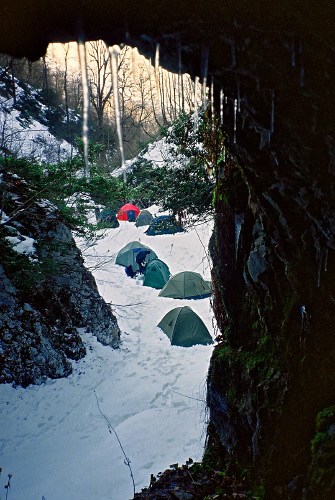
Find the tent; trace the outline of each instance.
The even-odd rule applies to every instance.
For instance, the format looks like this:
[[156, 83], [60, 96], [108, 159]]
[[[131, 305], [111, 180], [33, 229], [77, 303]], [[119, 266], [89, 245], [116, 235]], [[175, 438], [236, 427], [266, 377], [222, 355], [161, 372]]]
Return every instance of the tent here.
[[189, 347], [198, 344], [205, 345], [212, 344], [213, 340], [207, 328], [199, 316], [188, 306], [174, 308], [168, 312], [163, 318], [158, 325], [169, 338], [171, 342], [171, 345], [175, 345], [185, 347]]
[[205, 281], [199, 273], [189, 271], [185, 271], [176, 274], [171, 277], [159, 294], [159, 296], [172, 298], [189, 299], [198, 299], [210, 296], [211, 294], [211, 289], [210, 282]]
[[107, 227], [115, 228], [119, 227], [119, 223], [116, 217], [116, 216], [115, 212], [110, 209], [103, 209], [101, 212], [98, 207], [95, 210], [96, 217], [98, 224], [102, 224], [104, 227], [109, 226]]
[[180, 223], [172, 216], [168, 215], [165, 215], [154, 218], [146, 232], [147, 235], [173, 234], [179, 232], [183, 232], [184, 230]]
[[143, 285], [158, 289], [162, 289], [170, 277], [170, 272], [168, 266], [162, 261], [158, 259], [154, 259], [149, 262], [146, 267], [144, 277]]
[[128, 203], [127, 203], [120, 208], [117, 214], [117, 219], [125, 221], [135, 222], [136, 218], [140, 212], [140, 209], [136, 206], [132, 204]]
[[134, 271], [138, 271], [139, 267], [136, 261], [136, 257], [137, 253], [144, 249], [146, 250], [150, 250], [150, 253], [147, 255], [146, 260], [148, 262], [154, 259], [157, 259], [157, 254], [148, 247], [137, 241], [133, 241], [129, 243], [118, 252], [115, 263], [126, 267], [132, 265]]
[[152, 223], [153, 218], [152, 214], [147, 210], [142, 210], [137, 217], [135, 224], [137, 227], [141, 226], [150, 225], [151, 221]]

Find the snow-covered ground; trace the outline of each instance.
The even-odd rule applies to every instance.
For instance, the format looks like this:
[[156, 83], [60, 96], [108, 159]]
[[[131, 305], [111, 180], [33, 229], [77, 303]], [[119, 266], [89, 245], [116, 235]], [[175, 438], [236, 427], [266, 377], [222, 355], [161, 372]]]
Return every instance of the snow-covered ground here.
[[[0, 130], [1, 134], [0, 143], [0, 147], [16, 157], [33, 159], [34, 161], [53, 163], [70, 159], [76, 152], [72, 145], [65, 140], [57, 139], [50, 131], [46, 123], [46, 113], [48, 109], [41, 101], [40, 91], [25, 83], [24, 89], [20, 80], [14, 77], [16, 105], [12, 96], [13, 88], [9, 93], [8, 86], [8, 80], [9, 76], [0, 66], [0, 72], [3, 71], [2, 78], [0, 82]], [[19, 104], [24, 107], [28, 107], [24, 100], [29, 98], [29, 104], [34, 107], [39, 119], [35, 119], [31, 116], [23, 118], [21, 112], [15, 107]], [[71, 119], [78, 122], [79, 117], [70, 109]]]
[[[197, 271], [210, 280], [210, 265], [206, 252], [212, 224], [200, 225], [183, 233], [150, 237], [144, 234], [146, 227], [136, 228], [133, 223], [123, 222], [119, 228], [107, 230], [94, 246], [86, 248], [82, 246], [87, 265], [93, 272], [102, 295], [107, 302], [112, 302], [122, 333], [121, 349], [115, 350], [100, 344], [88, 333], [82, 334], [87, 350], [87, 357], [77, 362], [73, 362], [73, 374], [66, 379], [48, 380], [42, 386], [31, 386], [26, 389], [14, 388], [7, 384], [0, 386], [0, 419], [1, 439], [0, 450], [2, 473], [0, 477], [0, 498], [5, 498], [7, 475], [12, 474], [8, 500], [126, 500], [133, 497], [132, 479], [119, 440], [130, 463], [137, 491], [149, 484], [151, 473], [155, 475], [175, 463], [183, 464], [189, 457], [196, 461], [202, 458], [205, 437], [206, 411], [205, 401], [206, 375], [213, 346], [196, 346], [189, 348], [171, 346], [168, 338], [156, 325], [169, 310], [180, 305], [190, 305], [200, 316], [214, 337], [213, 317], [209, 299], [188, 301], [160, 298], [157, 290], [142, 286], [141, 280], [127, 277], [123, 267], [115, 265], [115, 257], [120, 248], [132, 240], [138, 240], [152, 248], [160, 258], [167, 263], [172, 274], [185, 270]], [[116, 433], [109, 432], [107, 419]]]

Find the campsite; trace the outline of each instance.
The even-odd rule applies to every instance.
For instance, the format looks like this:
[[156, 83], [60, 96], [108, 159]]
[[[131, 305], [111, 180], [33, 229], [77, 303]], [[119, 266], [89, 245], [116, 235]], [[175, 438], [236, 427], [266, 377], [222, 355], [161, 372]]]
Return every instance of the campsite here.
[[95, 0], [2, 0], [0, 22], [0, 401], [0, 500], [246, 500], [335, 500], [335, 125], [335, 71], [334, 2], [192, 1], [143, 2]]
[[[113, 426], [130, 461], [137, 491], [149, 484], [151, 474], [157, 474], [174, 463], [184, 464], [189, 458], [201, 460], [204, 448], [206, 421], [206, 378], [213, 345], [199, 345], [184, 347], [172, 345], [167, 335], [157, 326], [167, 313], [174, 308], [188, 306], [201, 318], [214, 340], [215, 334], [210, 298], [195, 300], [158, 297], [160, 289], [144, 286], [143, 277], [130, 278], [124, 273], [125, 266], [115, 263], [118, 252], [133, 240], [152, 249], [160, 260], [166, 263], [171, 274], [177, 274], [187, 269], [200, 273], [206, 280], [210, 280], [210, 264], [205, 250], [212, 230], [212, 223], [199, 225], [182, 233], [152, 236], [144, 234], [148, 226], [136, 227], [135, 222], [121, 221], [119, 227], [99, 230], [99, 239], [91, 246], [78, 239], [87, 267], [93, 271], [100, 292], [107, 302], [111, 302], [122, 332], [122, 342], [118, 351], [102, 345], [88, 333], [82, 333], [87, 349], [87, 357], [73, 364], [73, 374], [67, 378], [47, 381], [44, 385], [16, 389], [14, 395], [9, 385], [0, 387], [1, 399], [2, 430], [7, 439], [2, 451], [6, 454], [6, 471], [14, 473], [15, 498], [31, 500], [45, 496], [46, 500], [72, 499], [91, 500], [98, 490], [100, 499], [124, 500], [132, 497], [132, 481], [116, 436], [108, 431], [108, 426], [97, 405]], [[159, 207], [152, 207], [152, 213], [156, 213]]]

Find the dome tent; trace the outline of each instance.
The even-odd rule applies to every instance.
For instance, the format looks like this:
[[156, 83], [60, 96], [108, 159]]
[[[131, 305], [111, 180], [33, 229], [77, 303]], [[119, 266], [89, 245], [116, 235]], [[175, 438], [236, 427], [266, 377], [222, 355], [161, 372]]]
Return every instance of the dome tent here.
[[126, 267], [130, 265], [132, 266], [134, 271], [138, 271], [139, 267], [136, 261], [136, 257], [137, 253], [144, 249], [150, 251], [146, 258], [147, 263], [148, 262], [154, 259], [158, 259], [156, 253], [148, 247], [137, 241], [133, 241], [129, 243], [118, 252], [115, 263], [120, 265]]
[[162, 261], [158, 259], [154, 259], [149, 262], [146, 267], [144, 277], [143, 286], [148, 286], [154, 288], [159, 289], [163, 288], [166, 283], [169, 279], [171, 275], [168, 266]]
[[190, 347], [197, 344], [206, 345], [212, 344], [213, 340], [207, 328], [199, 316], [188, 306], [184, 306], [175, 308], [168, 312], [159, 323], [157, 326], [162, 329], [165, 334], [169, 337], [172, 346], [173, 345], [184, 347]]
[[138, 227], [148, 225], [152, 222], [153, 218], [153, 215], [147, 210], [142, 210], [139, 214], [136, 219], [135, 225]]
[[158, 296], [179, 299], [198, 299], [207, 297], [211, 295], [211, 288], [210, 283], [205, 281], [199, 273], [189, 271], [185, 271], [176, 274], [171, 277], [159, 294]]
[[178, 232], [184, 232], [184, 230], [180, 223], [176, 220], [174, 216], [168, 215], [163, 215], [155, 218], [151, 222], [149, 227], [146, 231], [146, 235], [152, 236], [164, 234], [174, 234]]
[[120, 220], [126, 221], [135, 222], [136, 218], [140, 212], [140, 209], [135, 205], [128, 203], [127, 203], [120, 208], [117, 214], [117, 219]]
[[96, 207], [95, 211], [97, 222], [97, 223], [105, 226], [106, 227], [116, 228], [120, 225], [116, 217], [116, 215], [114, 211], [108, 208], [106, 208], [101, 211], [97, 208]]

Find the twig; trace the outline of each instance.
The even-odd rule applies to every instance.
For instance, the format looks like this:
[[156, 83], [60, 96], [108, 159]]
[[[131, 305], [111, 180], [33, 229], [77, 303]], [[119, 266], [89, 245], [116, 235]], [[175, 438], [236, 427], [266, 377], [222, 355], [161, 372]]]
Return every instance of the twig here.
[[206, 403], [206, 401], [201, 399], [196, 398], [188, 396], [178, 392], [171, 389], [171, 392], [173, 392], [184, 397], [205, 403]]
[[108, 304], [112, 306], [121, 307], [129, 307], [133, 306], [142, 305], [147, 303], [147, 301], [143, 302], [141, 302], [126, 304], [116, 304], [113, 302], [109, 302]]
[[12, 479], [12, 474], [8, 474], [8, 481], [6, 485], [5, 484], [6, 494], [6, 500], [8, 499], [9, 491], [11, 484], [10, 486], [11, 477]]
[[132, 469], [130, 463], [131, 463], [125, 452], [121, 442], [115, 430], [106, 416], [105, 416], [100, 407], [97, 396], [95, 390], [92, 392], [94, 392], [98, 408], [100, 413], [107, 423], [110, 435], [112, 430], [118, 442], [123, 454], [125, 458], [124, 460], [125, 466], [126, 464], [129, 469], [131, 478], [132, 480], [134, 497], [135, 495], [135, 483], [133, 474]]

